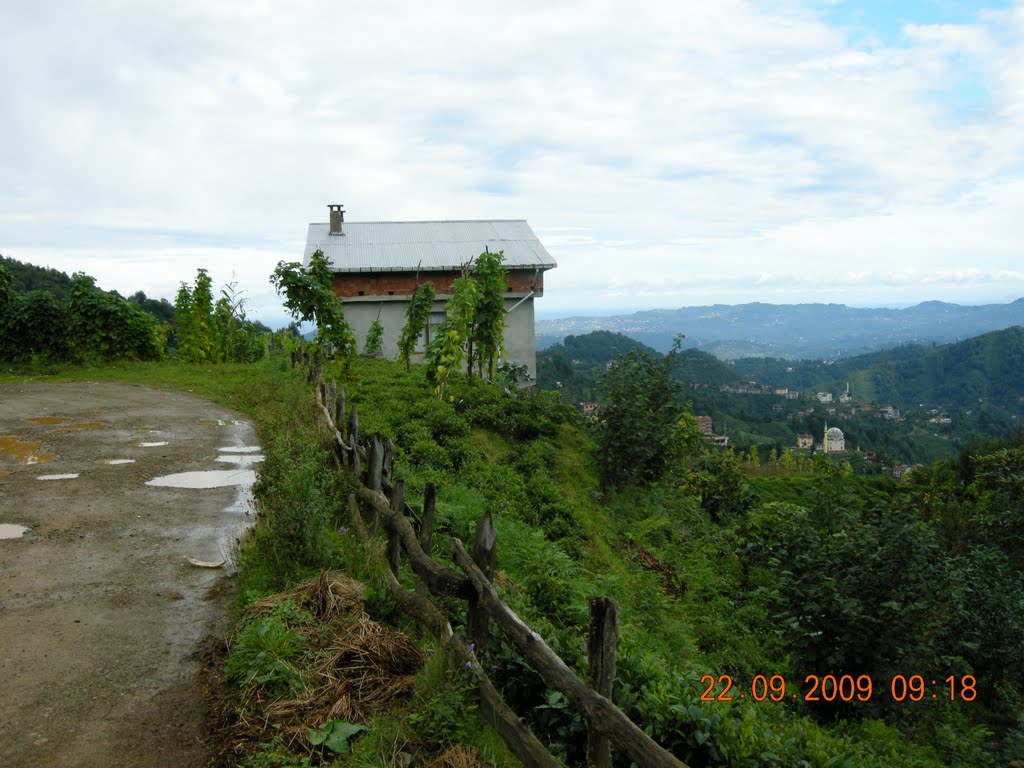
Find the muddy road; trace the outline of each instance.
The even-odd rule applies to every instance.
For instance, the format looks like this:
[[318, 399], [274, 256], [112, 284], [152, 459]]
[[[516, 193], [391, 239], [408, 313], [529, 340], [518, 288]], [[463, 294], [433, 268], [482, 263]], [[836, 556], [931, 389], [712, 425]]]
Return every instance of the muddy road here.
[[[249, 495], [256, 460], [254, 432], [241, 416], [190, 394], [111, 383], [33, 383], [0, 385], [0, 764], [9, 768], [94, 768], [123, 765], [188, 767], [205, 765], [208, 698], [197, 653], [207, 635], [226, 632], [232, 597], [223, 569], [198, 568], [184, 559], [221, 562], [252, 517]], [[179, 479], [153, 482], [170, 474], [213, 471], [228, 485], [211, 488], [181, 488]]]

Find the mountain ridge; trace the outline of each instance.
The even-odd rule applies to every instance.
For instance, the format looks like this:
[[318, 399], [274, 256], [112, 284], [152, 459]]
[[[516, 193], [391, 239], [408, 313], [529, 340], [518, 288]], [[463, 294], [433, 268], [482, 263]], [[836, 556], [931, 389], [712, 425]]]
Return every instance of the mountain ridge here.
[[569, 335], [581, 335], [598, 329], [621, 333], [665, 353], [670, 348], [677, 333], [686, 335], [686, 344], [726, 360], [762, 356], [795, 359], [847, 357], [910, 343], [948, 343], [1016, 325], [1024, 325], [1024, 297], [1005, 304], [963, 305], [933, 300], [902, 308], [863, 308], [831, 303], [773, 304], [756, 302], [734, 305], [717, 304], [673, 309], [655, 309], [604, 317], [577, 316], [537, 321], [538, 349], [544, 349]]

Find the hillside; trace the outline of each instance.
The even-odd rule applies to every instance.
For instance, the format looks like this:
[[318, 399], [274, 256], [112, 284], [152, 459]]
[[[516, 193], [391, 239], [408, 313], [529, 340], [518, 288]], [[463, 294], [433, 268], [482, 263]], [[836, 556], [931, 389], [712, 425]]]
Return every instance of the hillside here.
[[[918, 484], [883, 478], [846, 477], [828, 462], [801, 472], [738, 465], [728, 457], [692, 454], [668, 468], [663, 480], [613, 489], [602, 488], [595, 470], [595, 437], [549, 395], [458, 381], [451, 402], [438, 402], [419, 369], [410, 374], [384, 361], [360, 361], [347, 386], [349, 401], [359, 405], [360, 427], [396, 441], [396, 477], [405, 483], [407, 501], [418, 510], [426, 481], [438, 483], [436, 529], [469, 540], [480, 514], [491, 509], [498, 531], [497, 583], [504, 598], [574, 664], [581, 667], [588, 595], [610, 595], [619, 603], [621, 620], [616, 700], [627, 714], [690, 766], [751, 765], [970, 766], [1005, 764], [1024, 734], [1015, 730], [1013, 708], [990, 694], [996, 676], [1008, 690], [1020, 691], [1023, 671], [1015, 651], [1024, 640], [1024, 607], [1018, 574], [1024, 552], [1019, 536], [1007, 537], [1013, 518], [995, 514], [1019, 464], [1019, 445], [993, 446], [936, 468]], [[543, 687], [500, 640], [485, 652], [484, 663], [517, 712], [527, 712], [530, 725], [570, 766], [583, 762], [581, 721], [564, 700]], [[912, 669], [938, 670], [933, 704], [914, 707], [893, 700], [892, 680]], [[801, 682], [858, 669], [857, 684], [875, 693], [807, 702]], [[772, 683], [803, 691], [796, 702], [751, 701], [751, 679], [772, 674]], [[984, 707], [949, 704], [951, 678], [954, 697], [985, 698]], [[986, 478], [965, 491], [963, 472]], [[732, 696], [722, 693], [724, 674], [735, 687]], [[950, 527], [964, 515], [979, 524]], [[975, 610], [999, 602], [1002, 610]]]
[[[819, 440], [826, 423], [842, 427], [851, 450], [879, 455], [885, 466], [926, 462], [950, 456], [965, 442], [1008, 435], [1024, 416], [1024, 329], [1016, 327], [953, 344], [933, 347], [905, 346], [844, 360], [787, 361], [776, 358], [746, 358], [727, 364], [700, 350], [684, 349], [677, 373], [694, 414], [711, 417], [715, 434], [729, 436], [730, 444], [740, 452], [757, 445], [764, 455], [794, 448], [799, 434], [810, 434]], [[571, 337], [538, 353], [538, 388], [557, 390], [565, 403], [603, 400], [598, 381], [616, 352], [640, 351], [659, 356], [656, 351], [622, 335], [604, 331]], [[832, 393], [834, 402], [822, 403], [816, 396], [820, 392]], [[863, 470], [881, 471], [883, 464], [861, 466]], [[849, 383], [851, 398], [839, 402]]]
[[597, 330], [607, 330], [624, 334], [663, 352], [670, 350], [674, 336], [682, 332], [687, 338], [687, 345], [709, 352], [722, 359], [763, 356], [791, 359], [839, 358], [911, 343], [947, 343], [1024, 323], [1024, 302], [1023, 298], [1008, 304], [968, 306], [932, 301], [903, 309], [857, 308], [836, 304], [777, 305], [758, 303], [651, 310], [612, 317], [578, 317], [537, 321], [538, 348], [550, 346], [570, 334], [578, 335]]
[[910, 345], [835, 361], [788, 361], [765, 359], [740, 359], [733, 366], [737, 374], [782, 386], [804, 389], [819, 389], [840, 393], [849, 381], [851, 391], [857, 398], [870, 402], [891, 404], [900, 408], [942, 408], [950, 410], [968, 410], [983, 405], [1010, 414], [1024, 414], [1024, 328], [1016, 326], [955, 343], [938, 346]]

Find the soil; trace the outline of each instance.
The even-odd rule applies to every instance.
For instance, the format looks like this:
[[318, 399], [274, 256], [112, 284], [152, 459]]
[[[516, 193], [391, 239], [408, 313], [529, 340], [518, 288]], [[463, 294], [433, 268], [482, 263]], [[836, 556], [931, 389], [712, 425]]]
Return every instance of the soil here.
[[[146, 486], [152, 478], [185, 471], [232, 469], [232, 465], [215, 461], [220, 447], [256, 444], [254, 431], [238, 414], [186, 393], [103, 382], [65, 383], [0, 384], [0, 523], [27, 526], [21, 538], [0, 539], [0, 764], [14, 768], [85, 768], [117, 766], [190, 768], [205, 765], [217, 749], [210, 731], [218, 697], [216, 677], [203, 662], [229, 629], [232, 587], [224, 569], [198, 568], [184, 560], [223, 561], [252, 516], [248, 486], [192, 489]], [[39, 480], [45, 475], [78, 475], [72, 479]], [[135, 463], [96, 463], [130, 459]]]

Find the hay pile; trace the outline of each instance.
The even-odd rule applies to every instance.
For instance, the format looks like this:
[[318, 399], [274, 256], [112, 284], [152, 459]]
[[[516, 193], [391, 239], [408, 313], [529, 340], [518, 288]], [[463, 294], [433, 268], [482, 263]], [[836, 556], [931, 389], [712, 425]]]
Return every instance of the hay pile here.
[[291, 752], [313, 754], [306, 728], [316, 728], [332, 718], [367, 725], [373, 715], [408, 702], [413, 692], [413, 677], [425, 661], [425, 653], [406, 635], [369, 619], [363, 611], [361, 597], [363, 585], [340, 572], [327, 572], [287, 592], [275, 595], [251, 606], [246, 613], [254, 617], [269, 615], [287, 599], [314, 617], [316, 626], [300, 628], [310, 650], [306, 657], [316, 661], [302, 673], [307, 688], [299, 698], [271, 701], [264, 698], [258, 687], [254, 688], [239, 714], [235, 732], [235, 751], [237, 755], [251, 754], [274, 733]]

